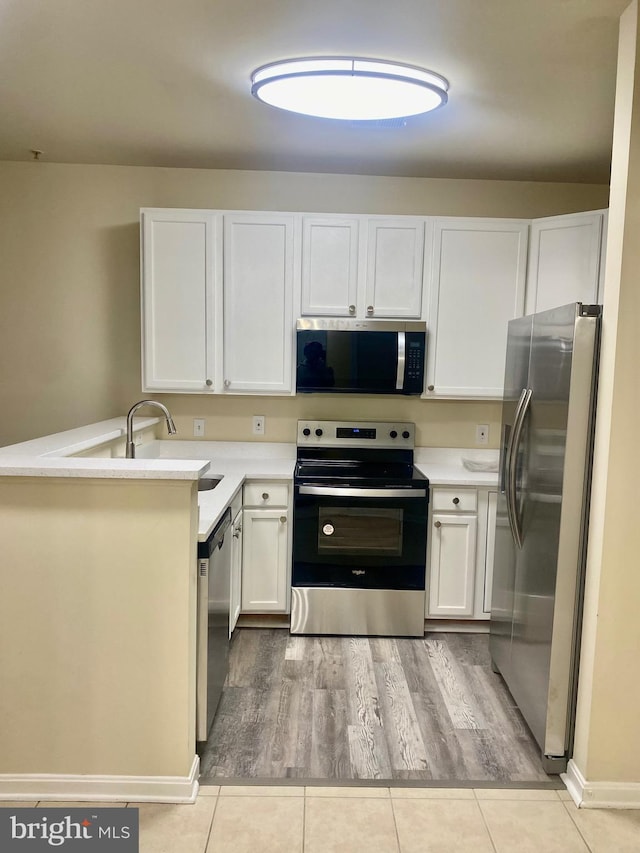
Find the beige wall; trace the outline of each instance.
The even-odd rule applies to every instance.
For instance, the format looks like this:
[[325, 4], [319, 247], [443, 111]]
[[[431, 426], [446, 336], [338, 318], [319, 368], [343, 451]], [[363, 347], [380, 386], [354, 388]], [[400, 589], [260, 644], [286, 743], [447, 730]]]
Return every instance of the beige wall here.
[[640, 782], [640, 680], [638, 676], [638, 651], [640, 647], [640, 520], [638, 509], [640, 458], [638, 451], [640, 340], [637, 327], [640, 316], [640, 92], [640, 70], [638, 66], [638, 4], [633, 2], [621, 19], [607, 260], [604, 296], [604, 315], [589, 548], [575, 751], [575, 763], [588, 781]]
[[[489, 424], [489, 447], [498, 447], [501, 422], [501, 404], [493, 401], [483, 402], [424, 401], [416, 398], [325, 395], [302, 395], [287, 398], [245, 397], [219, 399], [211, 397], [184, 395], [165, 395], [158, 398], [168, 406], [174, 418], [178, 430], [177, 439], [191, 439], [193, 435], [193, 417], [205, 417], [205, 440], [243, 441], [260, 440], [282, 442], [295, 442], [297, 419], [400, 420], [416, 423], [416, 441], [419, 446], [452, 447], [473, 447], [475, 443], [475, 424]], [[260, 414], [267, 418], [264, 438], [258, 438], [252, 434], [252, 416]]]
[[0, 600], [0, 774], [85, 774], [137, 776], [188, 776], [195, 754], [195, 678], [196, 490], [193, 482], [93, 480], [1, 477], [0, 482], [0, 587], [5, 591]]
[[[158, 206], [519, 217], [534, 217], [604, 207], [608, 202], [608, 187], [592, 185], [421, 179], [289, 173], [227, 171], [0, 162], [0, 430], [0, 446], [122, 414], [140, 397], [139, 207]], [[424, 422], [430, 443], [461, 443], [449, 431], [456, 409], [431, 400], [412, 419]], [[219, 400], [212, 402], [193, 397], [190, 404], [179, 403], [180, 412], [200, 411], [214, 419], [222, 417], [221, 430], [257, 401]], [[456, 410], [467, 424], [490, 421], [481, 405], [475, 414], [471, 403]], [[285, 400], [281, 406], [294, 418], [306, 408]], [[435, 427], [440, 421], [447, 425], [444, 432]], [[291, 435], [291, 422], [281, 434]]]
[[611, 189], [611, 202], [604, 300], [604, 317], [592, 507], [586, 593], [584, 635], [580, 674], [575, 761], [588, 781], [640, 782], [640, 681], [637, 676], [640, 644], [640, 528], [638, 512], [638, 483], [640, 479], [640, 458], [638, 451], [640, 349], [639, 345], [640, 291], [638, 276], [640, 265], [640, 79], [638, 27], [638, 3], [632, 3], [621, 19]]

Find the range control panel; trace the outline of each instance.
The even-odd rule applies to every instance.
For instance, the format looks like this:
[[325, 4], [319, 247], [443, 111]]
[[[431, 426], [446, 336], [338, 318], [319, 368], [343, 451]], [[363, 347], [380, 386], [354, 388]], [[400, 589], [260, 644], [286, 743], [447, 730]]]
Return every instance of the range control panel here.
[[297, 446], [349, 447], [364, 447], [413, 449], [415, 441], [415, 424], [402, 422], [346, 422], [298, 420]]

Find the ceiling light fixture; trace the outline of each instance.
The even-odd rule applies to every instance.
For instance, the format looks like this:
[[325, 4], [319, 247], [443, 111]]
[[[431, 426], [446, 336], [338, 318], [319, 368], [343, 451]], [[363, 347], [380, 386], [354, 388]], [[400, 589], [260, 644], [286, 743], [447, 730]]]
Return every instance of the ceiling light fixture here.
[[307, 115], [347, 121], [369, 121], [412, 116], [433, 110], [447, 102], [448, 81], [436, 73], [418, 67], [381, 60], [341, 57], [312, 57], [276, 62], [261, 66], [253, 72], [251, 93], [260, 100], [275, 107]]

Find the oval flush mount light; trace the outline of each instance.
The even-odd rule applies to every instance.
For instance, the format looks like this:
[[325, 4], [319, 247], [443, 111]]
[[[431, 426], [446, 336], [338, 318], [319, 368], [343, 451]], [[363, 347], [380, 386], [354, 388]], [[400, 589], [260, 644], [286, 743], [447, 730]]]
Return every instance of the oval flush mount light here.
[[261, 101], [276, 107], [305, 115], [350, 121], [369, 121], [413, 116], [433, 110], [447, 102], [448, 81], [436, 73], [418, 67], [380, 60], [340, 57], [317, 57], [296, 59], [266, 64], [255, 70], [252, 75], [252, 94]]

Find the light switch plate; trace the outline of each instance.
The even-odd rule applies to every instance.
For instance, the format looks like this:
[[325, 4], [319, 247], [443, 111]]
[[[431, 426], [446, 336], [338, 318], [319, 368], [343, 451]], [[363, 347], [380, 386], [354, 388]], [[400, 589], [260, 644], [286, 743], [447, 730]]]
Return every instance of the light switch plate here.
[[253, 435], [263, 435], [265, 432], [265, 416], [259, 415], [253, 417]]
[[193, 437], [203, 437], [205, 433], [205, 418], [193, 418]]

